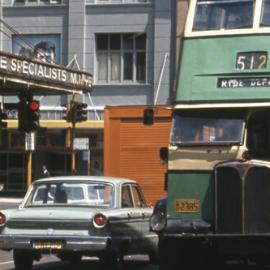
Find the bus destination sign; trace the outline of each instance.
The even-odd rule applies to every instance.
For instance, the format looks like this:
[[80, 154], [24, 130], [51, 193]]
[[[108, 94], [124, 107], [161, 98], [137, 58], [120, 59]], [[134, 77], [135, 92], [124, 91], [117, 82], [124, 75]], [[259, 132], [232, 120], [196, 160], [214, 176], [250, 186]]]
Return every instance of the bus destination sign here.
[[268, 76], [266, 77], [259, 77], [239, 78], [218, 78], [218, 88], [239, 88], [258, 87], [270, 87], [270, 77]]

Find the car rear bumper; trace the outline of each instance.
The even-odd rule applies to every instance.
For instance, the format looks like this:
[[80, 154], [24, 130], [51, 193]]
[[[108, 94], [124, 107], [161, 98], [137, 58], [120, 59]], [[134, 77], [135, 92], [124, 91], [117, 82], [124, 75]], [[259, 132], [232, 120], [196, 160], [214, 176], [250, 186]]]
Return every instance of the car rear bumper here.
[[[47, 250], [61, 250], [84, 251], [101, 251], [107, 248], [110, 241], [110, 237], [97, 237], [61, 236], [31, 235], [0, 235], [0, 249], [4, 249], [8, 250], [13, 249], [24, 249]], [[36, 243], [36, 245], [33, 244]]]

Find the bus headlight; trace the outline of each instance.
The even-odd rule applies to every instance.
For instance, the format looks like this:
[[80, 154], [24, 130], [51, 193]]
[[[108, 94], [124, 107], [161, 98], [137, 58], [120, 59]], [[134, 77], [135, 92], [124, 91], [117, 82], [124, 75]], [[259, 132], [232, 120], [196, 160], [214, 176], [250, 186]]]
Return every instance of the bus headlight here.
[[150, 226], [151, 230], [158, 233], [162, 231], [165, 228], [166, 224], [166, 219], [164, 213], [160, 212], [156, 212], [158, 213], [155, 213], [151, 216], [150, 221]]

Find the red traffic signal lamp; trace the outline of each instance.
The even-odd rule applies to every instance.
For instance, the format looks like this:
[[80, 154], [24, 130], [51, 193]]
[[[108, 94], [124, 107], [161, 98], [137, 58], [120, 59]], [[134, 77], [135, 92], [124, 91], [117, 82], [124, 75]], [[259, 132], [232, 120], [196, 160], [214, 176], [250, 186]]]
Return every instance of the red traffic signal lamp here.
[[34, 100], [35, 101], [30, 101], [28, 102], [28, 106], [30, 110], [31, 111], [39, 111], [39, 102]]
[[38, 129], [39, 127], [39, 111], [40, 107], [39, 105], [39, 101], [33, 100], [28, 102], [29, 120], [29, 129], [30, 131], [34, 131]]

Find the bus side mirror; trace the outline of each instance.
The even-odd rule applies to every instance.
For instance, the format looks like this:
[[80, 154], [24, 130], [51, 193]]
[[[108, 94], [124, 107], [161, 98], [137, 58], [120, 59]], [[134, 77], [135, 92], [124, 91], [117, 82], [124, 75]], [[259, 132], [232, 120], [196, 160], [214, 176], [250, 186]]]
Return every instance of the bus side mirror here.
[[168, 148], [166, 147], [161, 147], [160, 150], [160, 157], [161, 161], [165, 162], [168, 161]]

